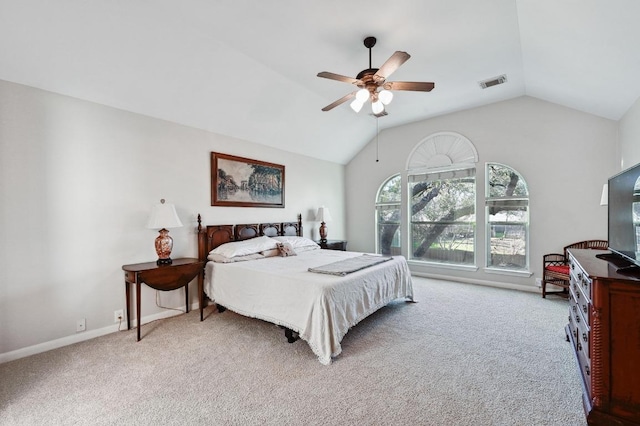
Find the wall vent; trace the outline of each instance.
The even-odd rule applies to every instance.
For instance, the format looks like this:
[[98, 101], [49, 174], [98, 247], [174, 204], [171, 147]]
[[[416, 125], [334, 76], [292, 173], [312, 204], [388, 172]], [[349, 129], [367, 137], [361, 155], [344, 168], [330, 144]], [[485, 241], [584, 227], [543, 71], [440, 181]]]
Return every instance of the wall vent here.
[[480, 87], [483, 89], [498, 85], [505, 83], [507, 79], [506, 75], [503, 74], [503, 75], [479, 82]]

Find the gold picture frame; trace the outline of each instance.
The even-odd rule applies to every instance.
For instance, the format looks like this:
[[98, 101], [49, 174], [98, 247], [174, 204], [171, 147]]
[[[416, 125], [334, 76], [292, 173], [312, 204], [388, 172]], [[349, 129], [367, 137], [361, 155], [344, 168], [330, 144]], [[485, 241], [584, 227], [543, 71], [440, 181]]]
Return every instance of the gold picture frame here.
[[243, 207], [261, 207], [284, 208], [285, 204], [285, 166], [277, 164], [215, 152], [211, 152], [211, 206]]

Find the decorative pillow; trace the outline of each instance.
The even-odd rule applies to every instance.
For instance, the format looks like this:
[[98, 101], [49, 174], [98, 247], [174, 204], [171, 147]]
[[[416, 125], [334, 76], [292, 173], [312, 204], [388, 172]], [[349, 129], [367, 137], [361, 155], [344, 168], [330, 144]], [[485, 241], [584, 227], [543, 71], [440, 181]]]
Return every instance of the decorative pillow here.
[[282, 243], [289, 243], [295, 249], [303, 247], [321, 247], [317, 243], [305, 237], [293, 236], [276, 236], [271, 238], [278, 241]]
[[278, 243], [278, 249], [281, 257], [296, 256], [296, 253], [294, 249], [290, 243]]
[[267, 250], [276, 248], [277, 241], [267, 236], [263, 236], [259, 237], [253, 238], [247, 240], [230, 242], [221, 245], [210, 252], [210, 254], [219, 254], [229, 258], [257, 253]]
[[[265, 258], [279, 256], [280, 254], [280, 250], [277, 248], [273, 248], [275, 249], [271, 249], [260, 252]], [[281, 244], [279, 243], [278, 243], [276, 244]]]
[[[210, 253], [208, 256], [208, 259], [214, 262], [219, 263], [229, 263], [245, 261], [251, 260], [262, 259], [266, 257], [260, 253], [248, 254], [250, 255], [237, 256], [229, 258], [223, 255], [214, 253]], [[274, 250], [278, 251], [277, 249]]]

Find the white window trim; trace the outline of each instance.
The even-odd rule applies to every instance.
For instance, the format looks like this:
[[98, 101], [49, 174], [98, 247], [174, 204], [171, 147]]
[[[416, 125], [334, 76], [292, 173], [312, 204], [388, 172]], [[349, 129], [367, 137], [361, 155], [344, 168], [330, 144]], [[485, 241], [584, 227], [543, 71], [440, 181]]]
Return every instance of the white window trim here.
[[529, 270], [520, 270], [504, 269], [498, 268], [486, 267], [482, 269], [486, 272], [484, 273], [491, 274], [522, 277], [531, 277], [534, 273]]
[[428, 261], [424, 261], [413, 259], [406, 259], [409, 266], [426, 267], [442, 269], [456, 270], [463, 271], [469, 271], [473, 272], [478, 271], [478, 267], [475, 265], [467, 265], [459, 264], [441, 263]]

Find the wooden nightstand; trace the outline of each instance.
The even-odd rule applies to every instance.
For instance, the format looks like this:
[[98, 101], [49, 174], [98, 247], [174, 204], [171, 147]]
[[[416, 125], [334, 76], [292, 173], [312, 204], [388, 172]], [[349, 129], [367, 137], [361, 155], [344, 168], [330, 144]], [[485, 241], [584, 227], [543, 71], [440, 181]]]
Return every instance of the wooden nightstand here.
[[130, 284], [136, 284], [136, 290], [137, 342], [141, 339], [140, 334], [141, 322], [141, 284], [144, 283], [157, 290], [166, 291], [174, 290], [184, 286], [185, 290], [186, 311], [189, 312], [188, 284], [198, 275], [198, 288], [202, 288], [202, 281], [204, 277], [204, 268], [205, 262], [194, 258], [182, 258], [178, 259], [174, 259], [171, 265], [157, 265], [156, 262], [151, 262], [125, 265], [121, 266], [125, 273], [127, 329], [130, 329]]
[[327, 240], [325, 241], [317, 240], [316, 243], [320, 245], [322, 249], [337, 250], [342, 251], [346, 251], [347, 241], [345, 240]]

